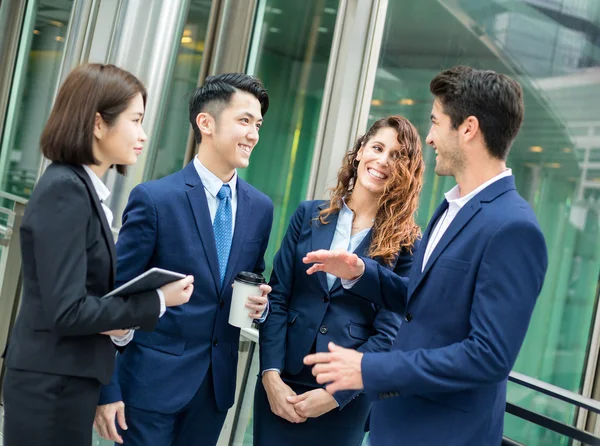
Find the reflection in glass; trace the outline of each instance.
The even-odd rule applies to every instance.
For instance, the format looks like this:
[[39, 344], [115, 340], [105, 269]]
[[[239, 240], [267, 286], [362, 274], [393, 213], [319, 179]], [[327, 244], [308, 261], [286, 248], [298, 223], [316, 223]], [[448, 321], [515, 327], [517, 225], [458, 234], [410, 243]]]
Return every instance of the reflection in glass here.
[[253, 45], [254, 51], [250, 58], [251, 73], [261, 79], [269, 92], [270, 106], [260, 133], [260, 141], [253, 152], [249, 168], [238, 172], [240, 176], [272, 198], [275, 207], [273, 227], [266, 257], [268, 275], [270, 271], [271, 261], [282, 239], [290, 218], [300, 201], [304, 200], [310, 173], [314, 143], [317, 129], [338, 6], [338, 0], [312, 0], [304, 2], [289, 2], [285, 0], [266, 0], [257, 24]]
[[[443, 68], [460, 64], [507, 73], [519, 80], [525, 91], [525, 121], [507, 163], [513, 170], [519, 192], [530, 202], [540, 222], [547, 241], [550, 262], [545, 284], [515, 370], [576, 392], [582, 391], [587, 352], [596, 302], [595, 294], [600, 263], [599, 204], [600, 162], [600, 37], [600, 2], [593, 0], [519, 0], [510, 2], [470, 0], [423, 0], [419, 2], [390, 2], [369, 117], [370, 122], [387, 115], [398, 113], [405, 115], [417, 126], [424, 138], [428, 131], [432, 99], [428, 88], [430, 80]], [[436, 176], [433, 169], [435, 163], [433, 150], [425, 145], [424, 152], [427, 168], [418, 221], [424, 227], [446, 191], [454, 185], [453, 179]], [[509, 400], [567, 423], [575, 423], [573, 411], [523, 389], [509, 386]], [[512, 417], [506, 418], [505, 435], [526, 444], [545, 445], [567, 444], [564, 439]]]
[[42, 131], [50, 112], [59, 76], [70, 15], [74, 0], [65, 0], [60, 2], [40, 0], [30, 29], [24, 29], [19, 43], [30, 48], [19, 48], [19, 54], [24, 54], [26, 59], [17, 64], [9, 104], [9, 114], [1, 143], [0, 160], [0, 186], [1, 190], [23, 197], [29, 197], [36, 179], [41, 159], [39, 140]]
[[150, 136], [160, 138], [152, 164], [149, 168], [145, 179], [157, 179], [181, 169], [183, 166], [190, 127], [188, 112], [188, 99], [187, 94], [197, 87], [204, 50], [205, 41], [211, 7], [211, 0], [192, 0], [190, 6], [179, 49], [171, 83], [167, 94], [166, 109], [163, 123], [156, 134]]
[[[270, 106], [260, 133], [260, 141], [253, 152], [249, 168], [238, 170], [239, 176], [271, 197], [274, 204], [274, 220], [268, 250], [265, 257], [267, 263], [266, 276], [270, 275], [272, 260], [287, 227], [292, 214], [300, 202], [305, 200], [322, 100], [338, 5], [338, 0], [312, 0], [301, 2], [292, 2], [285, 0], [265, 0], [259, 9], [249, 64], [249, 72], [262, 80], [270, 95]], [[243, 446], [252, 444], [252, 418], [250, 412], [253, 402], [255, 375], [246, 388], [243, 406], [249, 410], [240, 414], [239, 422], [243, 428], [247, 424], [243, 440]], [[256, 361], [259, 353], [256, 349], [254, 356]]]

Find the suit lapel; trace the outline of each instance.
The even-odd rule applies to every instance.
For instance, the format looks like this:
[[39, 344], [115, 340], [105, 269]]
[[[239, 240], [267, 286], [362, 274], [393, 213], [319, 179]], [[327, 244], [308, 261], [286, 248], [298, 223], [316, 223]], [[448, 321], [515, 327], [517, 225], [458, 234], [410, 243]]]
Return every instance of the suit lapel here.
[[236, 273], [235, 268], [237, 261], [240, 256], [240, 252], [245, 240], [248, 225], [247, 223], [251, 215], [251, 203], [245, 182], [238, 177], [237, 182], [237, 206], [234, 233], [233, 236], [224, 283], [225, 284], [230, 282], [234, 273]]
[[109, 251], [109, 255], [111, 263], [110, 285], [110, 289], [113, 289], [116, 272], [116, 260], [117, 258], [112, 231], [107, 221], [105, 212], [91, 180], [86, 171], [80, 166], [69, 166], [83, 181], [87, 188], [95, 209], [100, 219], [102, 231], [103, 235]]
[[[317, 219], [319, 212], [327, 206], [327, 202], [317, 207], [317, 210], [313, 213], [311, 223], [312, 228], [311, 233], [311, 250], [314, 251], [321, 249], [329, 250], [335, 233], [339, 213], [336, 213], [329, 216], [327, 224], [323, 224]], [[324, 291], [329, 292], [329, 288], [327, 282], [327, 277], [325, 272], [316, 272], [320, 284]]]
[[212, 224], [204, 187], [192, 161], [183, 170], [184, 176], [188, 187], [186, 192], [194, 217], [200, 239], [202, 243], [208, 264], [218, 293], [220, 289], [220, 278], [216, 245]]
[[423, 274], [422, 269], [423, 260], [432, 231], [436, 223], [447, 209], [448, 207], [448, 202], [444, 199], [437, 208], [429, 222], [423, 235], [421, 240], [420, 247], [414, 256], [413, 263], [409, 285], [409, 298]]
[[461, 231], [467, 224], [477, 213], [481, 208], [481, 203], [477, 200], [470, 200], [458, 213], [445, 232], [432, 252], [422, 273], [415, 285], [415, 290], [421, 281], [427, 274], [437, 259], [450, 243]]
[[[509, 175], [494, 182], [481, 191], [476, 195], [460, 210], [443, 235], [430, 256], [422, 273], [416, 275], [415, 281], [412, 274], [409, 294], [409, 299], [429, 272], [439, 257], [451, 242], [465, 227], [469, 222], [482, 208], [482, 203], [489, 203], [510, 190], [515, 190], [514, 177]], [[439, 218], [446, 209], [448, 205], [445, 199], [436, 212], [431, 220], [421, 246], [423, 247], [418, 255], [420, 264], [415, 265], [420, 273], [424, 254], [432, 229]]]

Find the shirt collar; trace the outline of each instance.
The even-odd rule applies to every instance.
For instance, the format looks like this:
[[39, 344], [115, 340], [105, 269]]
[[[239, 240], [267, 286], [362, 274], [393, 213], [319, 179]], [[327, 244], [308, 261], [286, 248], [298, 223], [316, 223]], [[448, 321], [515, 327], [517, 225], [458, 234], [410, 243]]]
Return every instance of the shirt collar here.
[[457, 205], [459, 209], [465, 206], [473, 197], [486, 188], [495, 182], [505, 177], [512, 176], [512, 171], [510, 168], [487, 181], [471, 192], [463, 197], [460, 197], [460, 190], [458, 185], [455, 186], [447, 192], [445, 193], [445, 197], [449, 204]]
[[101, 202], [103, 202], [107, 199], [110, 194], [109, 190], [106, 186], [101, 180], [93, 171], [88, 165], [84, 165], [82, 166], [88, 175]]
[[237, 169], [229, 182], [224, 183], [198, 160], [197, 156], [195, 156], [193, 162], [197, 172], [206, 190], [214, 197], [216, 197], [223, 184], [228, 184], [230, 187], [232, 195], [232, 199], [236, 196], [237, 190], [236, 188], [237, 184]]
[[353, 211], [347, 206], [345, 199], [345, 197], [342, 197], [343, 206], [342, 207], [340, 211], [340, 214], [346, 215], [347, 214], [354, 215]]

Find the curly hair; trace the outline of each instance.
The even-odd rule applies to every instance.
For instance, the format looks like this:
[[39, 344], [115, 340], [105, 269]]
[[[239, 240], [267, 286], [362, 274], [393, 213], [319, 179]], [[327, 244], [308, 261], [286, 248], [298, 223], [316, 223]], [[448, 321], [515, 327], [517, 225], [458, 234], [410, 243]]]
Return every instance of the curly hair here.
[[414, 219], [423, 182], [424, 164], [421, 139], [416, 129], [409, 120], [401, 116], [391, 116], [376, 121], [364, 135], [358, 138], [353, 147], [345, 157], [338, 173], [336, 186], [331, 189], [329, 206], [323, 209], [317, 217], [321, 224], [328, 224], [328, 217], [340, 211], [343, 206], [343, 199], [349, 200], [356, 182], [358, 163], [354, 164], [359, 151], [381, 128], [390, 127], [397, 131], [400, 150], [392, 155], [391, 175], [385, 184], [383, 193], [379, 199], [378, 208], [373, 225], [371, 241], [368, 254], [371, 258], [380, 257], [388, 264], [393, 264], [399, 252], [405, 249], [412, 253], [412, 247], [415, 241], [420, 235], [420, 229]]

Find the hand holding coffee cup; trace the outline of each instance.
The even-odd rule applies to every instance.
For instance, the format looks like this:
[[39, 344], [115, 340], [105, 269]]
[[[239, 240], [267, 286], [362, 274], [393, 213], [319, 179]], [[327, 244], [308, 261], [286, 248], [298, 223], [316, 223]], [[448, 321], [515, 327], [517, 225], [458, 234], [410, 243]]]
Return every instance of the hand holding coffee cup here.
[[265, 284], [265, 280], [262, 275], [249, 272], [241, 272], [236, 275], [233, 285], [233, 291], [229, 319], [229, 324], [241, 328], [250, 328], [253, 320], [261, 318], [267, 303], [267, 294], [272, 290], [269, 286]]
[[268, 296], [272, 289], [269, 285], [263, 284], [259, 287], [261, 294], [256, 296], [248, 296], [248, 301], [245, 306], [252, 311], [249, 312], [249, 316], [253, 319], [260, 319], [263, 315], [264, 312], [267, 306]]

